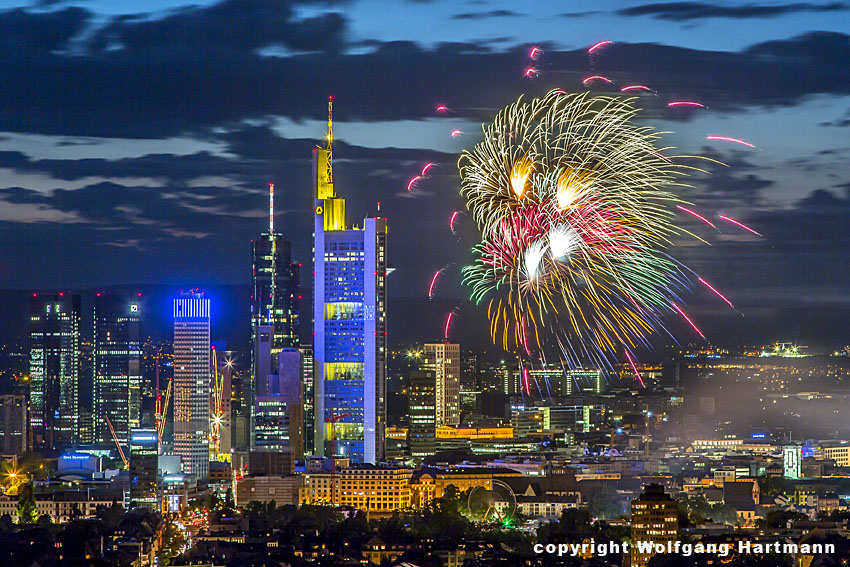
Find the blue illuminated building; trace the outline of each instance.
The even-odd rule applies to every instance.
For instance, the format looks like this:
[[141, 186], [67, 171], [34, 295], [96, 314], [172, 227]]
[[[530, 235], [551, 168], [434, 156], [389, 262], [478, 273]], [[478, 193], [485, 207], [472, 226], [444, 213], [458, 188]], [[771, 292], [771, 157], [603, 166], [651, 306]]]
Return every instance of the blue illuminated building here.
[[313, 150], [313, 174], [315, 203], [313, 320], [314, 326], [315, 426], [315, 454], [329, 456], [334, 454], [350, 458], [354, 462], [379, 463], [384, 456], [386, 349], [386, 300], [385, 291], [386, 269], [385, 251], [387, 230], [385, 218], [365, 218], [362, 227], [347, 228], [345, 218], [345, 202], [334, 190], [332, 170], [332, 101], [329, 101], [329, 117], [326, 147]]

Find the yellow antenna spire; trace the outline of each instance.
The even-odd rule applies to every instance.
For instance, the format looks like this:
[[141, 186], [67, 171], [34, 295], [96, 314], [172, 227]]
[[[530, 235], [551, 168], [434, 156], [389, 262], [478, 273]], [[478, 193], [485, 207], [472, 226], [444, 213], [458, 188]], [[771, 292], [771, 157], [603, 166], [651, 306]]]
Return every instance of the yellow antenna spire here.
[[328, 101], [328, 130], [326, 138], [326, 149], [328, 153], [327, 160], [327, 183], [332, 186], [333, 182], [332, 163], [332, 152], [333, 136], [332, 123], [333, 101], [333, 96], [329, 94]]
[[326, 138], [326, 148], [329, 152], [332, 151], [333, 137], [332, 123], [333, 101], [333, 96], [329, 96], [328, 101], [328, 130]]

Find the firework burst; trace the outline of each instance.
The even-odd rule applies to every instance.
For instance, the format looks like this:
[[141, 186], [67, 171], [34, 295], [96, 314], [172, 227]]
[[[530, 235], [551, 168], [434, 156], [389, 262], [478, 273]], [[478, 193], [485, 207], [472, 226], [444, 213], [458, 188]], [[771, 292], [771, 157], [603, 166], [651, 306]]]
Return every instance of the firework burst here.
[[662, 133], [633, 123], [637, 110], [630, 99], [553, 92], [528, 102], [521, 99], [499, 112], [492, 123], [484, 127], [484, 140], [460, 157], [461, 193], [482, 237], [475, 249], [475, 262], [463, 269], [464, 283], [470, 287], [473, 302], [487, 306], [491, 337], [506, 349], [540, 357], [550, 346], [559, 348], [565, 357], [577, 363], [610, 361], [624, 350], [648, 345], [647, 337], [663, 328], [663, 316], [679, 310], [677, 292], [690, 284], [677, 262], [665, 251], [675, 235], [686, 232], [675, 225], [675, 205], [681, 201], [671, 191], [690, 168], [661, 153], [670, 149], [657, 146]]

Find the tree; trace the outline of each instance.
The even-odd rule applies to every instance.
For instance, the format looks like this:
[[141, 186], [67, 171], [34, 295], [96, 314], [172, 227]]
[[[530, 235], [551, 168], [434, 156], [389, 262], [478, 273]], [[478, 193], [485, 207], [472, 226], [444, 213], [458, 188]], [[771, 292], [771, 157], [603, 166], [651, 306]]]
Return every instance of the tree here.
[[162, 544], [157, 553], [158, 564], [163, 567], [169, 567], [172, 558], [180, 554], [185, 544], [185, 535], [173, 521], [169, 520], [164, 525], [162, 540]]
[[36, 522], [38, 518], [37, 507], [34, 495], [32, 483], [28, 483], [22, 487], [19, 491], [17, 509], [17, 514], [19, 518], [19, 523], [26, 524], [31, 524]]
[[104, 524], [104, 526], [109, 533], [114, 532], [118, 527], [125, 510], [122, 504], [115, 502], [113, 502], [111, 506], [98, 505], [96, 511], [96, 517], [100, 519]]
[[226, 492], [224, 504], [225, 508], [229, 510], [233, 510], [235, 508], [235, 504], [232, 487], [228, 487]]

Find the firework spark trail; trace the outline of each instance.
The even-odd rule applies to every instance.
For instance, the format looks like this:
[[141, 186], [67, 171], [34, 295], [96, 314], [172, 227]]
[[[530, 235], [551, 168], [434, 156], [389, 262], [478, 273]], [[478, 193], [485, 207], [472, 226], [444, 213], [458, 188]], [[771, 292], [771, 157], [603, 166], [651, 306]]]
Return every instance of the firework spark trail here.
[[455, 311], [451, 311], [448, 315], [446, 320], [445, 327], [444, 336], [447, 341], [449, 338], [449, 333], [451, 322]]
[[650, 88], [644, 85], [628, 85], [621, 88], [621, 92], [644, 91], [652, 92]]
[[457, 218], [460, 213], [460, 211], [454, 211], [450, 218], [449, 225], [450, 229], [453, 234], [457, 234], [456, 233], [454, 226], [455, 223]]
[[676, 208], [685, 212], [699, 219], [708, 225], [717, 230], [717, 226], [713, 224], [710, 220], [692, 210], [681, 205], [676, 205]]
[[593, 53], [602, 48], [605, 46], [612, 44], [613, 42], [609, 40], [605, 40], [597, 43], [592, 46], [588, 49], [588, 54]]
[[442, 105], [438, 105], [435, 109], [435, 112], [440, 113], [448, 113], [450, 110], [448, 106], [444, 105], [440, 104]]
[[536, 46], [535, 46], [530, 49], [528, 57], [531, 59], [537, 59], [538, 56], [543, 53], [542, 49]]
[[753, 229], [738, 221], [730, 217], [722, 215], [718, 215], [718, 218], [733, 224], [756, 235], [761, 237], [763, 235]]
[[668, 103], [667, 102], [667, 106], [672, 108], [675, 107], [687, 107], [706, 108], [704, 104], [694, 101], [673, 101]]
[[624, 352], [624, 353], [631, 367], [641, 386], [644, 388], [646, 387], [644, 382], [642, 378], [632, 357], [627, 349]]
[[430, 168], [434, 166], [434, 164], [430, 162], [425, 165], [421, 171], [420, 175], [421, 177], [425, 177]]
[[689, 281], [674, 260], [663, 253], [673, 235], [686, 233], [674, 224], [676, 196], [667, 191], [686, 170], [672, 158], [660, 155], [657, 144], [660, 134], [631, 122], [637, 110], [630, 99], [554, 92], [528, 102], [521, 100], [502, 110], [484, 130], [484, 139], [460, 158], [461, 193], [481, 234], [474, 264], [463, 269], [463, 283], [470, 286], [472, 301], [486, 304], [492, 341], [537, 359], [549, 344], [560, 348], [566, 360], [575, 365], [590, 360], [606, 368], [624, 346], [648, 346], [650, 334], [667, 331], [663, 323], [676, 289], [687, 289]]
[[734, 309], [734, 306], [731, 301], [727, 298], [719, 291], [701, 277], [698, 277], [698, 281], [699, 281], [705, 286], [713, 292], [726, 303], [732, 308]]
[[464, 134], [463, 133], [460, 129], [455, 129], [450, 134], [452, 138], [455, 138], [460, 136]]
[[702, 332], [677, 304], [671, 302], [671, 305], [688, 323], [704, 340], [705, 336]]
[[528, 67], [525, 71], [524, 73], [524, 77], [529, 78], [533, 78], [538, 76], [539, 72], [537, 68], [533, 67]]
[[435, 285], [439, 276], [443, 273], [443, 268], [435, 272], [430, 283], [429, 288], [428, 294], [429, 300], [433, 298]]
[[713, 135], [709, 135], [705, 137], [707, 140], [718, 141], [723, 141], [737, 144], [745, 146], [751, 148], [757, 149], [756, 146], [746, 141], [739, 139], [725, 136]]
[[609, 84], [613, 84], [613, 81], [606, 77], [599, 75], [594, 75], [585, 78], [581, 81], [583, 85], [587, 85], [591, 82], [595, 80], [602, 81]]
[[422, 176], [418, 175], [414, 177], [408, 182], [407, 189], [408, 192], [412, 192], [413, 188], [418, 181], [422, 179]]

